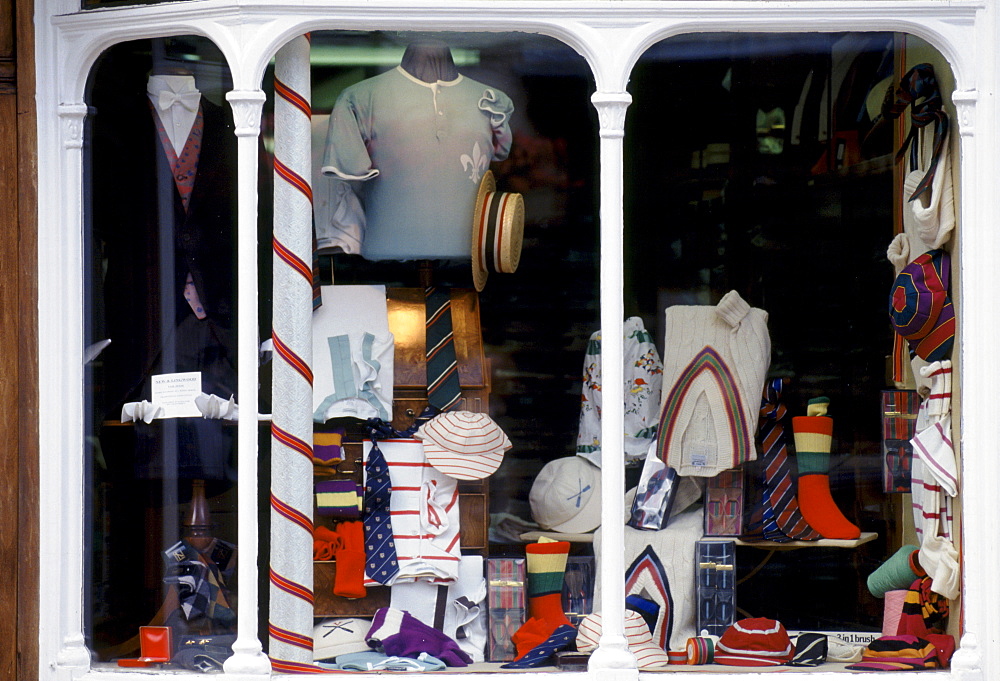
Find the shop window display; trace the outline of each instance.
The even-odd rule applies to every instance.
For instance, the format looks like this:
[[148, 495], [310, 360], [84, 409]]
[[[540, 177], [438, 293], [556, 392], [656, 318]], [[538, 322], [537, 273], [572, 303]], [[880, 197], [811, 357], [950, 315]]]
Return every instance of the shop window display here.
[[[608, 529], [600, 528], [602, 363], [598, 283], [597, 121], [589, 100], [594, 80], [581, 57], [554, 39], [530, 35], [315, 31], [309, 37], [304, 108], [279, 53], [266, 73], [258, 190], [260, 233], [260, 543], [272, 569], [260, 571], [261, 639], [276, 671], [312, 669], [580, 668], [600, 635], [600, 570]], [[909, 143], [907, 191], [894, 188], [894, 121], [909, 125], [913, 89], [929, 87], [934, 75], [901, 70], [899, 34], [692, 35], [655, 44], [634, 68], [626, 130], [625, 311], [626, 633], [644, 671], [705, 662], [749, 666], [860, 663], [886, 646], [916, 664], [944, 666], [957, 612], [955, 456], [950, 453], [948, 322], [949, 233], [954, 223], [946, 107], [922, 107], [912, 119], [934, 119]], [[173, 639], [163, 668], [222, 667], [236, 634], [234, 421], [235, 405], [235, 135], [225, 95], [232, 85], [224, 59], [204, 38], [184, 37], [119, 44], [107, 51], [92, 71], [88, 164], [90, 403], [88, 642], [102, 664], [127, 664], [167, 629]], [[281, 415], [299, 347], [288, 342], [284, 267], [309, 280], [312, 390], [303, 437]], [[283, 243], [289, 204], [311, 193], [314, 242], [305, 258]], [[285, 498], [284, 448], [310, 451], [304, 503]], [[285, 543], [283, 523], [312, 533], [303, 555]], [[285, 137], [288, 106], [312, 112], [293, 140]], [[309, 581], [312, 616], [297, 616], [294, 591]], [[904, 318], [927, 288], [932, 312], [915, 323]], [[196, 386], [172, 407], [168, 391], [194, 372]], [[895, 327], [889, 323], [890, 289], [896, 330], [905, 335], [886, 378]], [[914, 616], [914, 603], [933, 606], [934, 618]], [[305, 144], [306, 166], [290, 160]]]

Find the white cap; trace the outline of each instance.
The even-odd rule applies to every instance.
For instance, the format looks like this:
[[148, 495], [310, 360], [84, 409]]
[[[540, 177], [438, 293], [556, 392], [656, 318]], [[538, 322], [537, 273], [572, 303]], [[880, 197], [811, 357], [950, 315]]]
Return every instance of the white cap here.
[[503, 459], [504, 452], [512, 446], [507, 436], [491, 418], [485, 414], [463, 411], [453, 411], [440, 414], [423, 425], [414, 436], [424, 442], [424, 452], [430, 464], [442, 473], [459, 480], [475, 480], [484, 478], [496, 471]]
[[357, 618], [333, 618], [323, 620], [313, 628], [313, 661], [332, 659], [344, 654], [370, 651], [371, 648], [366, 641], [366, 636], [371, 626], [371, 621]]
[[529, 502], [534, 520], [545, 530], [570, 533], [583, 533], [595, 530], [601, 523], [601, 470], [583, 458], [575, 455], [551, 461], [544, 466], [535, 479], [529, 494]]

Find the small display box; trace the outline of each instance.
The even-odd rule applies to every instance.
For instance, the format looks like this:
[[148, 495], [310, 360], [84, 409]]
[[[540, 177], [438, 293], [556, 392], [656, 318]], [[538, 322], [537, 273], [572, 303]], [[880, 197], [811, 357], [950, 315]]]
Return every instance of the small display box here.
[[707, 481], [704, 530], [706, 536], [736, 537], [742, 533], [742, 527], [744, 496], [744, 486], [742, 470], [732, 469], [720, 473]]
[[912, 446], [910, 441], [915, 435], [917, 413], [919, 405], [919, 394], [915, 391], [888, 391], [881, 392], [882, 420], [883, 469], [883, 491], [887, 493], [910, 493], [912, 459]]
[[721, 636], [735, 620], [736, 588], [735, 542], [731, 540], [701, 540], [696, 542], [697, 598], [698, 602], [697, 631], [706, 631], [711, 635]]
[[525, 621], [526, 614], [525, 587], [526, 563], [524, 558], [488, 558], [487, 563], [489, 630], [487, 655], [490, 662], [512, 661], [516, 656], [516, 649], [513, 642], [513, 635]]

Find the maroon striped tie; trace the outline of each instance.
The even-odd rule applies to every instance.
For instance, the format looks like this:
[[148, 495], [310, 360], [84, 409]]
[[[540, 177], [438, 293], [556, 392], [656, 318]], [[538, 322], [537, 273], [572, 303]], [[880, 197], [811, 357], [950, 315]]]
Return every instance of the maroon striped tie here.
[[755, 526], [762, 522], [764, 538], [772, 541], [809, 540], [821, 539], [821, 535], [811, 528], [802, 516], [797, 499], [791, 468], [787, 453], [785, 430], [782, 421], [788, 411], [780, 400], [786, 379], [774, 378], [765, 383], [762, 398], [758, 431], [758, 440], [761, 447], [764, 470], [764, 495], [760, 506], [754, 513], [751, 525]]

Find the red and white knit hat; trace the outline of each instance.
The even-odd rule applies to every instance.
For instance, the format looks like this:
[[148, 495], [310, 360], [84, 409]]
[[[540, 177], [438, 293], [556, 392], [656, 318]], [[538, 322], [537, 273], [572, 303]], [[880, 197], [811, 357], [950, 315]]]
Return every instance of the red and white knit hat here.
[[775, 666], [787, 664], [794, 655], [794, 647], [783, 625], [774, 619], [764, 618], [746, 618], [738, 621], [729, 627], [718, 643], [714, 663], [733, 666]]
[[507, 436], [491, 418], [485, 414], [463, 411], [453, 411], [440, 414], [423, 425], [414, 436], [423, 441], [424, 452], [430, 464], [442, 473], [459, 480], [473, 480], [485, 478], [496, 471], [503, 459], [504, 452], [512, 446]]

